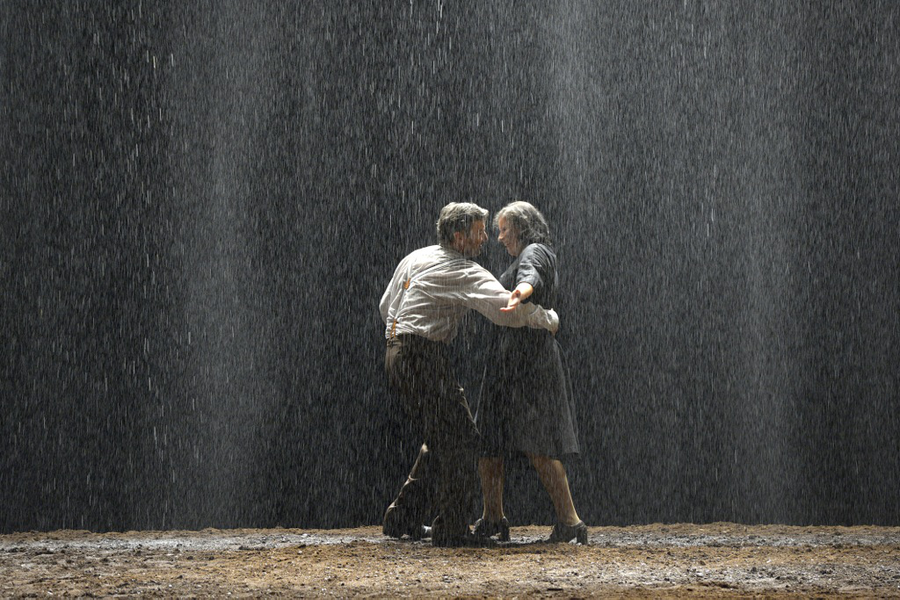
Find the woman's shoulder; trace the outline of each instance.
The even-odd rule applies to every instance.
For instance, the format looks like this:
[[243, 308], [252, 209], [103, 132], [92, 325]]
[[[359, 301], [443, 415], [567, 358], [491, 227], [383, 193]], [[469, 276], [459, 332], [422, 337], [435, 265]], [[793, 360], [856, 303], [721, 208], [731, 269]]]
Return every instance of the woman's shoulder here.
[[534, 242], [525, 247], [520, 254], [520, 259], [554, 262], [556, 261], [556, 254], [553, 248], [546, 244], [539, 242]]

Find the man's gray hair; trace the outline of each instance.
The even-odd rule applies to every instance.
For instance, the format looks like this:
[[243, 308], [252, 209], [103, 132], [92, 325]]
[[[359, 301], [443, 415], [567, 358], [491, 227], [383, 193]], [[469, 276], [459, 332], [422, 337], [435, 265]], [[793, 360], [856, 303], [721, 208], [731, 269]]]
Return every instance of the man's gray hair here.
[[509, 226], [515, 231], [522, 248], [532, 243], [542, 243], [548, 245], [552, 243], [548, 224], [541, 212], [528, 202], [522, 201], [514, 201], [497, 212], [493, 222], [496, 229], [499, 225], [499, 219], [504, 218]]
[[486, 221], [489, 215], [489, 211], [473, 203], [450, 203], [442, 208], [436, 225], [439, 243], [446, 246], [452, 243], [456, 232], [462, 232], [467, 236], [473, 223], [477, 221]]

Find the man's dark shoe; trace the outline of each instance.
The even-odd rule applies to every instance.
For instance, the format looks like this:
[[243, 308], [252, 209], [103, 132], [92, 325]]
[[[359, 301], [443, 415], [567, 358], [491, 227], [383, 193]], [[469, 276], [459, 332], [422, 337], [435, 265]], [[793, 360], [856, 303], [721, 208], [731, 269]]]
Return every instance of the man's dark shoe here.
[[382, 530], [384, 535], [390, 537], [399, 539], [405, 535], [415, 539], [421, 530], [421, 524], [417, 525], [410, 520], [406, 511], [392, 503], [387, 509], [384, 516]]
[[431, 537], [431, 527], [414, 523], [408, 516], [408, 511], [392, 503], [388, 508], [385, 514], [383, 522], [383, 535], [398, 539], [406, 536], [415, 541]]

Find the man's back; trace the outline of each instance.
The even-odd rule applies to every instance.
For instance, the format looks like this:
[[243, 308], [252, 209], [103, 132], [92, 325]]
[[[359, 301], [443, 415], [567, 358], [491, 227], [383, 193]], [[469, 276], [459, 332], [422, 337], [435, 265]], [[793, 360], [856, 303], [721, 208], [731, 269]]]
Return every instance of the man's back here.
[[521, 305], [514, 311], [502, 313], [501, 308], [506, 306], [510, 294], [489, 271], [452, 248], [436, 245], [420, 249], [408, 255], [400, 262], [380, 302], [381, 315], [386, 327], [385, 338], [403, 334], [419, 335], [433, 341], [449, 342], [455, 337], [459, 321], [468, 309], [474, 309], [496, 324], [502, 326], [543, 328], [555, 332], [559, 324], [556, 313], [533, 304]]
[[465, 294], [466, 290], [476, 287], [478, 280], [483, 278], [483, 268], [454, 250], [435, 245], [416, 250], [405, 257], [397, 267], [391, 281], [381, 299], [380, 307], [382, 318], [386, 325], [386, 337], [403, 334], [414, 334], [436, 341], [449, 341], [455, 336], [458, 322], [467, 309], [468, 301]]

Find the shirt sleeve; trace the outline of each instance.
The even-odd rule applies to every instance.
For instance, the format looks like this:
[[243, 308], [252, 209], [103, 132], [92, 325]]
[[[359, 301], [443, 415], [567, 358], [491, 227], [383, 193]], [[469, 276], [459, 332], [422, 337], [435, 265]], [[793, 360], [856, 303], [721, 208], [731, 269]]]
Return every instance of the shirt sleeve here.
[[[388, 313], [390, 301], [390, 295], [391, 286], [390, 284], [385, 290], [380, 301], [379, 306], [381, 317], [384, 323], [387, 324], [388, 317]], [[391, 283], [393, 283], [393, 279]]]
[[543, 274], [547, 272], [549, 266], [546, 256], [541, 252], [538, 244], [530, 244], [520, 253], [516, 279], [516, 285], [523, 283], [527, 283], [531, 285], [535, 291], [539, 291], [545, 286], [545, 278]]
[[558, 325], [558, 317], [555, 312], [533, 304], [520, 304], [514, 311], [504, 312], [499, 310], [507, 305], [510, 294], [490, 272], [473, 262], [468, 268], [459, 271], [461, 280], [458, 287], [461, 293], [461, 300], [464, 305], [480, 313], [497, 325], [512, 327], [525, 327], [540, 328], [554, 331]]
[[396, 268], [389, 283], [382, 296], [379, 305], [379, 310], [383, 321], [387, 326], [391, 305], [399, 287], [399, 279], [405, 268], [406, 262], [410, 259], [407, 256]]

